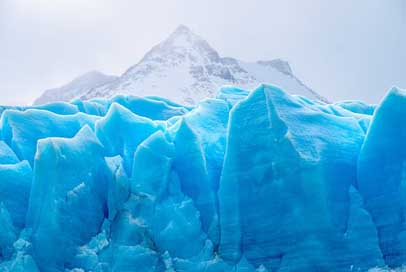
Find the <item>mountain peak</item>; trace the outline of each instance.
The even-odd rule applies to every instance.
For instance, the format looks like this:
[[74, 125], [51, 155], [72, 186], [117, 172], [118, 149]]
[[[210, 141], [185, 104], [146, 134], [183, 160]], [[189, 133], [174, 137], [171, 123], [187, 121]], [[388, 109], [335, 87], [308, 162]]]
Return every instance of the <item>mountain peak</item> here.
[[211, 47], [208, 42], [198, 35], [194, 33], [185, 25], [179, 25], [169, 36], [169, 37], [151, 49], [137, 65], [130, 67], [125, 74], [130, 75], [134, 73], [134, 68], [137, 67], [137, 72], [139, 67], [138, 64], [142, 63], [144, 64], [153, 62], [157, 62], [161, 65], [165, 63], [171, 66], [175, 63], [177, 63], [181, 60], [192, 59], [196, 62], [199, 59], [203, 61], [208, 59], [216, 61], [219, 61], [220, 57], [216, 50]]
[[268, 61], [257, 61], [257, 62], [259, 65], [268, 66], [272, 67], [285, 74], [289, 75], [293, 75], [292, 69], [291, 68], [289, 62], [286, 61], [278, 58], [279, 59], [275, 59]]
[[96, 97], [111, 97], [118, 94], [130, 94], [140, 96], [159, 96], [169, 98], [179, 103], [193, 104], [207, 97], [214, 97], [219, 88], [226, 85], [230, 85], [245, 89], [252, 90], [262, 83], [274, 84], [292, 93], [308, 96], [313, 99], [322, 99], [319, 95], [305, 85], [294, 76], [288, 62], [280, 59], [268, 61], [244, 62], [234, 58], [223, 57], [203, 38], [196, 34], [188, 27], [180, 24], [165, 40], [155, 46], [136, 64], [132, 66], [118, 78], [107, 79], [105, 84], [100, 84], [98, 72], [91, 72], [69, 84], [51, 92], [47, 91], [42, 101], [68, 100], [75, 98], [88, 99]]
[[107, 76], [101, 72], [96, 70], [92, 70], [85, 73], [84, 74], [77, 77], [70, 82], [71, 83], [87, 82], [89, 81], [98, 80], [99, 78], [103, 78]]
[[176, 34], [185, 33], [190, 34], [194, 34], [189, 27], [185, 26], [187, 25], [180, 24], [175, 30], [173, 33], [173, 34], [178, 33]]
[[196, 45], [200, 44], [207, 43], [203, 38], [194, 33], [191, 29], [184, 25], [179, 25], [175, 30], [163, 43], [163, 44], [177, 47], [187, 47], [191, 45]]

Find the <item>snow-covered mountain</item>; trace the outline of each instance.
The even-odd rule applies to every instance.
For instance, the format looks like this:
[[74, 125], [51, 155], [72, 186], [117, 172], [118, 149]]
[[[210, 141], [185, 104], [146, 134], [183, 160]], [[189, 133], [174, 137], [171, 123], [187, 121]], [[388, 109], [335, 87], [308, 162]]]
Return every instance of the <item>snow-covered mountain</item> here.
[[[181, 25], [165, 40], [151, 49], [137, 64], [131, 67], [121, 76], [106, 82], [89, 85], [87, 90], [81, 87], [77, 88], [75, 81], [61, 88], [47, 91], [47, 96], [43, 95], [36, 103], [44, 103], [57, 100], [69, 100], [73, 98], [89, 99], [97, 97], [109, 98], [118, 94], [129, 94], [139, 96], [158, 96], [165, 97], [177, 102], [191, 104], [207, 97], [213, 97], [221, 86], [231, 85], [247, 89], [254, 89], [261, 83], [268, 83], [280, 86], [292, 94], [299, 94], [314, 99], [326, 100], [312, 90], [295, 77], [288, 63], [279, 59], [268, 61], [246, 62], [227, 57], [221, 57], [206, 41], [186, 27]], [[53, 99], [47, 101], [46, 96]]]
[[75, 98], [79, 97], [83, 95], [90, 90], [98, 86], [103, 85], [118, 79], [117, 76], [106, 75], [100, 72], [96, 71], [91, 71], [76, 78], [69, 83], [61, 87], [47, 90], [38, 98], [34, 102], [35, 105], [42, 104], [59, 101], [69, 101]]

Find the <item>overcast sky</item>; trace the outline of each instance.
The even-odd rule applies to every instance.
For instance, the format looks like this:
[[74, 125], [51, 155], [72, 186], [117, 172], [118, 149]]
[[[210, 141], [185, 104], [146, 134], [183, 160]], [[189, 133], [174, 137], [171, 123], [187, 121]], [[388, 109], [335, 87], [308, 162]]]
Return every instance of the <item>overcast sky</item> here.
[[392, 85], [406, 88], [406, 0], [249, 0], [200, 0], [144, 0], [0, 0], [0, 104], [30, 104], [45, 89], [58, 86], [89, 70], [98, 70], [110, 74], [120, 74], [140, 59], [151, 47], [167, 37], [180, 24], [184, 24], [203, 37], [223, 56], [230, 56], [249, 61], [283, 58], [289, 61], [295, 74], [309, 86], [331, 100], [360, 99], [376, 103]]

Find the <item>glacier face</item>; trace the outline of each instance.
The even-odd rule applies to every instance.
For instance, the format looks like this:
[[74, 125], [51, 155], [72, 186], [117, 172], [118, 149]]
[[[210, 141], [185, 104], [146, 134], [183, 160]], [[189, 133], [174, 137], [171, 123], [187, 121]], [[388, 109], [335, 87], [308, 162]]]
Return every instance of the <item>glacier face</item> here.
[[406, 93], [393, 88], [379, 106], [352, 101], [329, 104], [288, 94], [278, 87], [262, 85], [252, 92], [230, 87], [221, 88], [215, 98], [203, 100], [194, 107], [184, 106], [158, 97], [140, 98], [128, 96], [117, 96], [111, 99], [76, 100], [69, 103], [57, 103], [34, 107], [1, 107], [0, 172], [0, 271], [267, 271], [365, 271], [371, 268], [399, 267], [406, 263], [406, 176], [404, 143], [406, 111]]

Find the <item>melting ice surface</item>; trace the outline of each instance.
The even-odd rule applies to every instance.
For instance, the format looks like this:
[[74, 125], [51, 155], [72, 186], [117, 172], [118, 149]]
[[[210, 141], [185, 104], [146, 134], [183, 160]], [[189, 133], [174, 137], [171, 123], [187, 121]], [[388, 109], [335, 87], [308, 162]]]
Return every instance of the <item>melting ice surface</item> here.
[[0, 271], [206, 271], [234, 271], [238, 272], [271, 271], [361, 271], [401, 267], [406, 261], [406, 94], [393, 88], [378, 107], [356, 101], [328, 104], [290, 95], [273, 86], [262, 85], [251, 93], [230, 87], [221, 89], [215, 99], [204, 100], [194, 107], [185, 107], [157, 97], [141, 98], [119, 96], [110, 100], [75, 101], [35, 107], [2, 109], [0, 152]]

